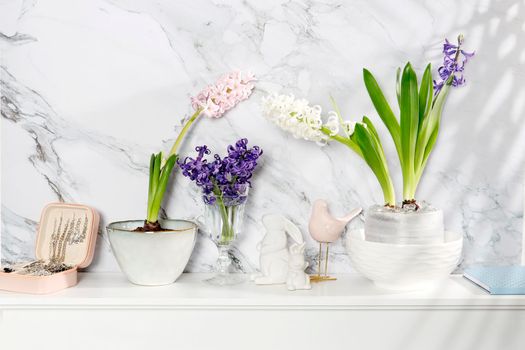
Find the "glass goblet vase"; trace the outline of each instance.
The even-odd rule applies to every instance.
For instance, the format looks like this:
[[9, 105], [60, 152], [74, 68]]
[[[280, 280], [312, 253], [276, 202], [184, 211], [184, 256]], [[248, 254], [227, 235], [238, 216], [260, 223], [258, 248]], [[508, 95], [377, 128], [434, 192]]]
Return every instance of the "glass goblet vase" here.
[[206, 231], [213, 242], [217, 245], [219, 253], [215, 268], [215, 276], [205, 281], [211, 284], [218, 285], [233, 285], [241, 283], [245, 281], [245, 274], [237, 273], [231, 273], [232, 261], [230, 254], [231, 245], [235, 240], [240, 232], [242, 227], [248, 190], [240, 196], [229, 197], [224, 195], [217, 198], [213, 204], [205, 204], [205, 212], [204, 216]]

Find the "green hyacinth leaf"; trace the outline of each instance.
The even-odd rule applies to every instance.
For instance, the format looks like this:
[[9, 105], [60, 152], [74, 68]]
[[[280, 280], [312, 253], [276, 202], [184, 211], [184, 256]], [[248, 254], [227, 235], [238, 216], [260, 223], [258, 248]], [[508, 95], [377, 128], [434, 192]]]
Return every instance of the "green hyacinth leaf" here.
[[427, 116], [432, 106], [433, 92], [432, 78], [431, 69], [431, 64], [428, 64], [425, 70], [423, 75], [419, 92], [419, 129], [421, 128], [424, 120]]
[[400, 127], [399, 123], [376, 80], [370, 71], [363, 69], [363, 77], [366, 88], [374, 106], [379, 116], [387, 128], [393, 140], [400, 159], [402, 162], [401, 152], [402, 152]]
[[417, 149], [415, 162], [416, 166], [416, 172], [420, 174], [426, 164], [426, 160], [433, 148], [434, 144], [433, 142], [429, 147], [430, 140], [433, 134], [437, 135], [436, 127], [439, 128], [442, 110], [451, 86], [451, 80], [449, 80], [442, 88], [438, 95], [433, 99], [432, 106], [422, 125], [422, 129], [419, 134], [417, 142]]
[[428, 117], [432, 108], [433, 100], [433, 90], [431, 69], [431, 65], [429, 63], [425, 70], [420, 87], [419, 98], [419, 118], [418, 137], [416, 147], [416, 151], [414, 164], [416, 173], [418, 172], [422, 162], [424, 153], [426, 148], [426, 144], [430, 135], [431, 131], [429, 128], [429, 124]]
[[434, 127], [427, 144], [424, 153], [424, 155], [421, 166], [419, 168], [416, 175], [416, 179], [417, 183], [418, 183], [422, 175], [427, 163], [428, 159], [433, 148], [437, 140], [437, 138], [439, 131], [439, 127], [440, 123], [438, 120], [438, 122]]
[[369, 131], [371, 137], [374, 145], [377, 151], [377, 152], [381, 158], [381, 161], [386, 164], [386, 158], [384, 154], [384, 150], [378, 134], [372, 122], [368, 117], [364, 116], [363, 118], [363, 122], [366, 126], [368, 132]]
[[[149, 216], [147, 221], [154, 222], [158, 220], [158, 216], [162, 202], [169, 180], [172, 170], [175, 164], [178, 157], [175, 153], [169, 157], [165, 164], [160, 171], [160, 175], [158, 179], [158, 184], [155, 192], [150, 214], [150, 218]], [[160, 163], [160, 156], [159, 158], [159, 165]]]
[[386, 204], [393, 205], [395, 204], [395, 194], [392, 181], [389, 174], [388, 167], [384, 159], [384, 153], [382, 156], [382, 147], [376, 143], [373, 131], [368, 130], [368, 127], [361, 124], [356, 124], [355, 130], [352, 135], [352, 139], [361, 149], [364, 158], [379, 182], [382, 189]]
[[153, 166], [152, 168], [150, 160], [150, 185], [151, 193], [148, 193], [148, 204], [147, 221], [154, 222], [149, 218], [155, 216], [153, 212], [154, 210], [156, 193], [159, 185], [159, 180], [161, 169], [162, 156], [162, 152], [157, 153], [159, 154], [154, 155]]
[[403, 177], [403, 195], [404, 199], [412, 199], [414, 190], [415, 171], [414, 162], [417, 138], [418, 134], [419, 116], [419, 99], [417, 85], [417, 78], [415, 73], [410, 64], [408, 62], [403, 71], [401, 82], [401, 112], [400, 123], [401, 133], [402, 153], [403, 159], [402, 163]]
[[396, 71], [396, 94], [399, 107], [401, 104], [401, 69], [399, 66]]
[[170, 156], [163, 168], [162, 167], [161, 173], [159, 179], [159, 184], [156, 191], [155, 195], [155, 199], [162, 199], [162, 195], [163, 196], [168, 184], [170, 175], [173, 168], [177, 159], [177, 155], [175, 154], [171, 156]]
[[149, 217], [150, 213], [151, 205], [153, 201], [154, 197], [155, 189], [154, 175], [155, 165], [156, 155], [152, 154], [150, 158], [149, 177], [148, 198], [148, 202], [147, 211], [148, 209], [147, 217]]

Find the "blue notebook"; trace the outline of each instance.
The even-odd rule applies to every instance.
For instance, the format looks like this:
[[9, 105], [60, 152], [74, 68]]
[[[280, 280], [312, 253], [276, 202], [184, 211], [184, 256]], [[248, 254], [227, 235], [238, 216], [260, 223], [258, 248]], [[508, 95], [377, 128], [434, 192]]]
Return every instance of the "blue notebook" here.
[[491, 294], [496, 295], [525, 295], [525, 266], [500, 266], [498, 267], [472, 267], [465, 270], [463, 276], [486, 290]]

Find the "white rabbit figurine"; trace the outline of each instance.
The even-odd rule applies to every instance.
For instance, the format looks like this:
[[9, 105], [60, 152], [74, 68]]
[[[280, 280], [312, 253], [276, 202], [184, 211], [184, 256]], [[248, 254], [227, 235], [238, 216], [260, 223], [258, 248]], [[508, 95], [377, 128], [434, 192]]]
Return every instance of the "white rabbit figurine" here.
[[258, 246], [260, 253], [260, 265], [261, 273], [252, 277], [256, 284], [282, 284], [286, 283], [288, 274], [288, 266], [289, 254], [287, 249], [288, 241], [288, 235], [292, 238], [295, 243], [303, 243], [303, 237], [298, 227], [285, 217], [278, 214], [268, 214], [263, 217], [262, 222], [266, 229], [266, 234]]
[[286, 282], [288, 290], [292, 291], [295, 290], [307, 289], [311, 289], [310, 278], [304, 271], [307, 268], [308, 264], [305, 260], [304, 255], [305, 247], [305, 243], [299, 244], [295, 243], [290, 246], [290, 251], [289, 260], [287, 281]]

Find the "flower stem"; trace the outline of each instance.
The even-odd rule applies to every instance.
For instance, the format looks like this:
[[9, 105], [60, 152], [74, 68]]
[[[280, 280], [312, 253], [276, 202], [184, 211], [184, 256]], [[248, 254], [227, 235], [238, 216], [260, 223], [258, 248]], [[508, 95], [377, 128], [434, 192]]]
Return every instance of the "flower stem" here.
[[[233, 238], [233, 228], [229, 222], [229, 216], [228, 209], [225, 204], [223, 200], [222, 196], [218, 196], [217, 199], [216, 204], [218, 207], [221, 215], [222, 221], [222, 226], [221, 237], [219, 242], [222, 244], [228, 244]], [[229, 208], [233, 211], [234, 207]]]
[[345, 145], [351, 149], [356, 153], [363, 159], [363, 155], [358, 145], [349, 138], [341, 136], [342, 135], [331, 135], [331, 130], [324, 126], [321, 127], [321, 132], [328, 136], [332, 139], [340, 143]]
[[184, 137], [191, 126], [200, 115], [202, 114], [203, 108], [198, 108], [194, 113], [186, 122], [183, 128], [179, 134], [177, 138], [168, 155], [168, 158], [172, 155], [177, 153], [179, 147]]
[[457, 36], [458, 46], [456, 53], [454, 61], [455, 61], [457, 65], [457, 63], [459, 58], [459, 55], [461, 51], [461, 46], [463, 42], [464, 38], [462, 34], [461, 34]]

